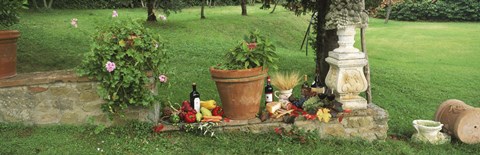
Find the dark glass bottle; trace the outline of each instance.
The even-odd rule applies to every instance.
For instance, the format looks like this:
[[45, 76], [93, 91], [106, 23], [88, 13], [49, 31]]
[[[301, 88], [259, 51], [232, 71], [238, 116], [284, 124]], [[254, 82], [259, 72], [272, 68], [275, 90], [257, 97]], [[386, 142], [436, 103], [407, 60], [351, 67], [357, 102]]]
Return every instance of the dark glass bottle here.
[[315, 77], [314, 81], [313, 81], [311, 86], [312, 88], [316, 88], [318, 86], [319, 76], [320, 75], [316, 74]]
[[271, 83], [270, 76], [268, 76], [267, 79], [267, 83], [265, 87], [265, 103], [273, 102], [273, 86], [272, 88]]
[[309, 87], [309, 86], [307, 82], [308, 81], [307, 77], [308, 79], [307, 75], [304, 75], [304, 82], [302, 86], [302, 89], [308, 89]]
[[310, 88], [308, 82], [307, 75], [304, 75], [304, 82], [302, 86], [301, 87], [301, 95], [305, 97], [307, 96], [310, 91]]
[[327, 94], [327, 98], [330, 102], [331, 101], [335, 100], [335, 96], [336, 97], [334, 93], [333, 89], [327, 89], [326, 94]]
[[191, 107], [197, 111], [197, 113], [200, 112], [200, 94], [201, 93], [197, 92], [196, 87], [196, 83], [193, 83], [192, 86], [192, 92], [190, 94], [190, 103]]

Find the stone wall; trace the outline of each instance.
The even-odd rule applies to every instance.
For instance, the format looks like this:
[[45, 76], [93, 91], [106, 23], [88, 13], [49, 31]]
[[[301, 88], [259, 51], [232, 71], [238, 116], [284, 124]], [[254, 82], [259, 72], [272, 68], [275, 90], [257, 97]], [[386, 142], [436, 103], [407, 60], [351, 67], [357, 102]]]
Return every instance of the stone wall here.
[[[76, 125], [88, 123], [87, 119], [92, 119], [98, 123], [102, 123], [108, 125], [125, 122], [124, 119], [117, 118], [110, 122], [107, 117], [100, 107], [103, 102], [96, 93], [96, 83], [84, 77], [78, 77], [71, 71], [54, 71], [52, 72], [45, 72], [22, 74], [13, 78], [0, 80], [0, 122], [20, 122], [26, 124], [72, 124]], [[137, 119], [143, 121], [153, 120], [154, 111], [144, 108], [134, 108], [126, 112], [127, 119]]]
[[[68, 124], [79, 125], [88, 123], [89, 118], [106, 125], [121, 124], [130, 119], [155, 122], [158, 117], [158, 108], [151, 108], [131, 107], [124, 113], [127, 119], [119, 118], [114, 118], [112, 122], [108, 120], [106, 114], [102, 111], [100, 107], [103, 102], [96, 93], [96, 83], [89, 80], [83, 77], [78, 77], [71, 71], [55, 71], [53, 72], [31, 73], [18, 75], [13, 78], [0, 80], [0, 122], [18, 122], [31, 125], [36, 124]], [[381, 140], [386, 139], [388, 127], [388, 113], [383, 109], [373, 104], [369, 104], [366, 109], [352, 111], [352, 113], [346, 115], [341, 122], [335, 117], [328, 123], [320, 122], [317, 120], [312, 121], [306, 120], [298, 120], [293, 124], [282, 123], [282, 119], [270, 120], [262, 122], [258, 119], [246, 120], [233, 120], [229, 122], [220, 123], [219, 129], [223, 131], [240, 131], [257, 133], [274, 131], [274, 128], [279, 127], [291, 128], [294, 125], [302, 129], [309, 130], [315, 130], [321, 138], [337, 137], [338, 138], [358, 138], [368, 140]], [[177, 126], [166, 125], [165, 131], [175, 131], [180, 129]]]
[[[273, 132], [276, 127], [283, 127], [290, 130], [294, 125], [300, 129], [314, 131], [323, 139], [328, 138], [361, 139], [370, 141], [377, 140], [384, 140], [387, 138], [388, 122], [388, 113], [383, 109], [373, 104], [369, 104], [366, 109], [353, 111], [352, 113], [345, 116], [341, 122], [336, 118], [332, 118], [330, 122], [327, 123], [316, 120], [297, 120], [292, 124], [283, 123], [283, 119], [268, 120], [262, 123], [260, 119], [242, 120], [232, 120], [228, 123], [224, 122], [220, 123], [217, 128], [221, 131], [236, 131], [256, 133]], [[164, 130], [167, 131], [175, 131], [180, 130], [178, 126], [167, 125]]]

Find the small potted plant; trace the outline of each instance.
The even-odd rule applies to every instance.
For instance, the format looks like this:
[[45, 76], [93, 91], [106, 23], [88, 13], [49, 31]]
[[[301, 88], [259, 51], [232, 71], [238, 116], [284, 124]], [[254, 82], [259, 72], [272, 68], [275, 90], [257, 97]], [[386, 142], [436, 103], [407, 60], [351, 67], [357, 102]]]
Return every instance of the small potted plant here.
[[[86, 56], [78, 70], [79, 75], [85, 75], [98, 81], [98, 94], [107, 102], [101, 106], [103, 111], [108, 112], [115, 113], [130, 106], [152, 106], [156, 99], [154, 95], [151, 91], [155, 89], [157, 81], [164, 84], [167, 80], [166, 73], [168, 60], [166, 48], [160, 36], [146, 28], [139, 21], [131, 20], [116, 20], [106, 25], [98, 28], [93, 39], [91, 52], [86, 53]], [[151, 80], [148, 75], [150, 71], [153, 73], [154, 81]]]
[[225, 114], [225, 116], [231, 119], [240, 120], [251, 119], [255, 117], [260, 108], [260, 102], [263, 90], [263, 84], [269, 68], [277, 69], [276, 62], [278, 61], [278, 57], [275, 46], [264, 36], [257, 30], [250, 33], [245, 39], [241, 41], [225, 55], [225, 62], [210, 68], [210, 71], [212, 78], [216, 83]]
[[19, 22], [18, 12], [22, 6], [22, 0], [2, 0], [0, 3], [0, 62], [0, 79], [12, 77], [16, 75], [16, 55], [17, 47], [16, 43], [20, 35], [19, 31], [15, 30], [8, 30], [9, 27]]

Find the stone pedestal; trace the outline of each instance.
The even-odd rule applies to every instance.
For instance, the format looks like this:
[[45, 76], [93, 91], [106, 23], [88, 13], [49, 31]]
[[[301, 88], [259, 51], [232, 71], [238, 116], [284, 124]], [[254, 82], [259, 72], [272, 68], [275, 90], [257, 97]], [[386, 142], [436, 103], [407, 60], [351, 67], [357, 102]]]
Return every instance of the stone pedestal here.
[[326, 62], [330, 64], [330, 69], [328, 73], [325, 81], [327, 86], [333, 90], [336, 96], [336, 100], [343, 103], [343, 108], [352, 109], [367, 109], [367, 101], [362, 97], [358, 95], [367, 89], [368, 85], [365, 76], [363, 72], [363, 68], [367, 63], [364, 53], [353, 47], [354, 42], [355, 30], [355, 26], [348, 26], [342, 29], [338, 29], [337, 34], [339, 38], [339, 47], [330, 52], [328, 58], [326, 58]]

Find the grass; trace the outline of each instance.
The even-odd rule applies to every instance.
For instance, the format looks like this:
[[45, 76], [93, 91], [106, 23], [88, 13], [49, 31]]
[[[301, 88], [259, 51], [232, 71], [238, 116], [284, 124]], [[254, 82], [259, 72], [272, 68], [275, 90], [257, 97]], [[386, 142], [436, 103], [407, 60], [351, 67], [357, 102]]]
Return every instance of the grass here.
[[[391, 21], [386, 26], [382, 20], [371, 19], [366, 35], [372, 79], [373, 102], [389, 111], [389, 134], [398, 136], [400, 140], [388, 139], [384, 142], [374, 142], [335, 140], [320, 140], [302, 145], [281, 138], [273, 133], [262, 135], [239, 133], [225, 133], [218, 139], [199, 137], [190, 134], [178, 133], [154, 135], [146, 133], [132, 133], [139, 130], [134, 127], [124, 127], [110, 128], [98, 135], [90, 135], [92, 129], [85, 127], [55, 126], [47, 127], [30, 127], [11, 125], [1, 125], [1, 131], [0, 154], [62, 154], [66, 153], [97, 154], [99, 147], [108, 153], [120, 152], [125, 154], [182, 153], [198, 153], [219, 154], [223, 153], [248, 154], [259, 153], [292, 154], [472, 154], [480, 151], [479, 145], [467, 145], [454, 140], [451, 144], [437, 146], [409, 143], [408, 139], [415, 131], [410, 123], [415, 119], [432, 119], [438, 105], [447, 99], [456, 98], [476, 107], [480, 107], [478, 98], [480, 81], [479, 59], [480, 23], [420, 22], [403, 22]], [[313, 77], [314, 65], [312, 52], [306, 57], [304, 52], [298, 50], [307, 25], [308, 16], [297, 17], [285, 10], [280, 9], [273, 14], [249, 6], [249, 16], [244, 17], [240, 16], [240, 7], [218, 7], [206, 10], [207, 20], [199, 20], [199, 8], [184, 9], [182, 13], [169, 15], [167, 23], [150, 24], [148, 26], [168, 40], [170, 44], [171, 67], [175, 74], [168, 77], [173, 87], [162, 92], [174, 102], [180, 102], [188, 98], [191, 83], [197, 82], [197, 89], [205, 100], [212, 99], [219, 100], [214, 83], [210, 78], [208, 68], [220, 61], [225, 52], [241, 39], [250, 30], [256, 28], [268, 34], [277, 46], [280, 57], [279, 71], [296, 71]], [[89, 38], [97, 24], [106, 24], [110, 20], [111, 10], [55, 10], [41, 13], [23, 13], [20, 25], [15, 26], [23, 33], [19, 42], [18, 63], [19, 72], [26, 72], [73, 68], [82, 60], [82, 54], [89, 50]], [[142, 9], [119, 9], [120, 18], [145, 18], [146, 11]], [[70, 28], [69, 22], [71, 18], [79, 18], [79, 29]]]

